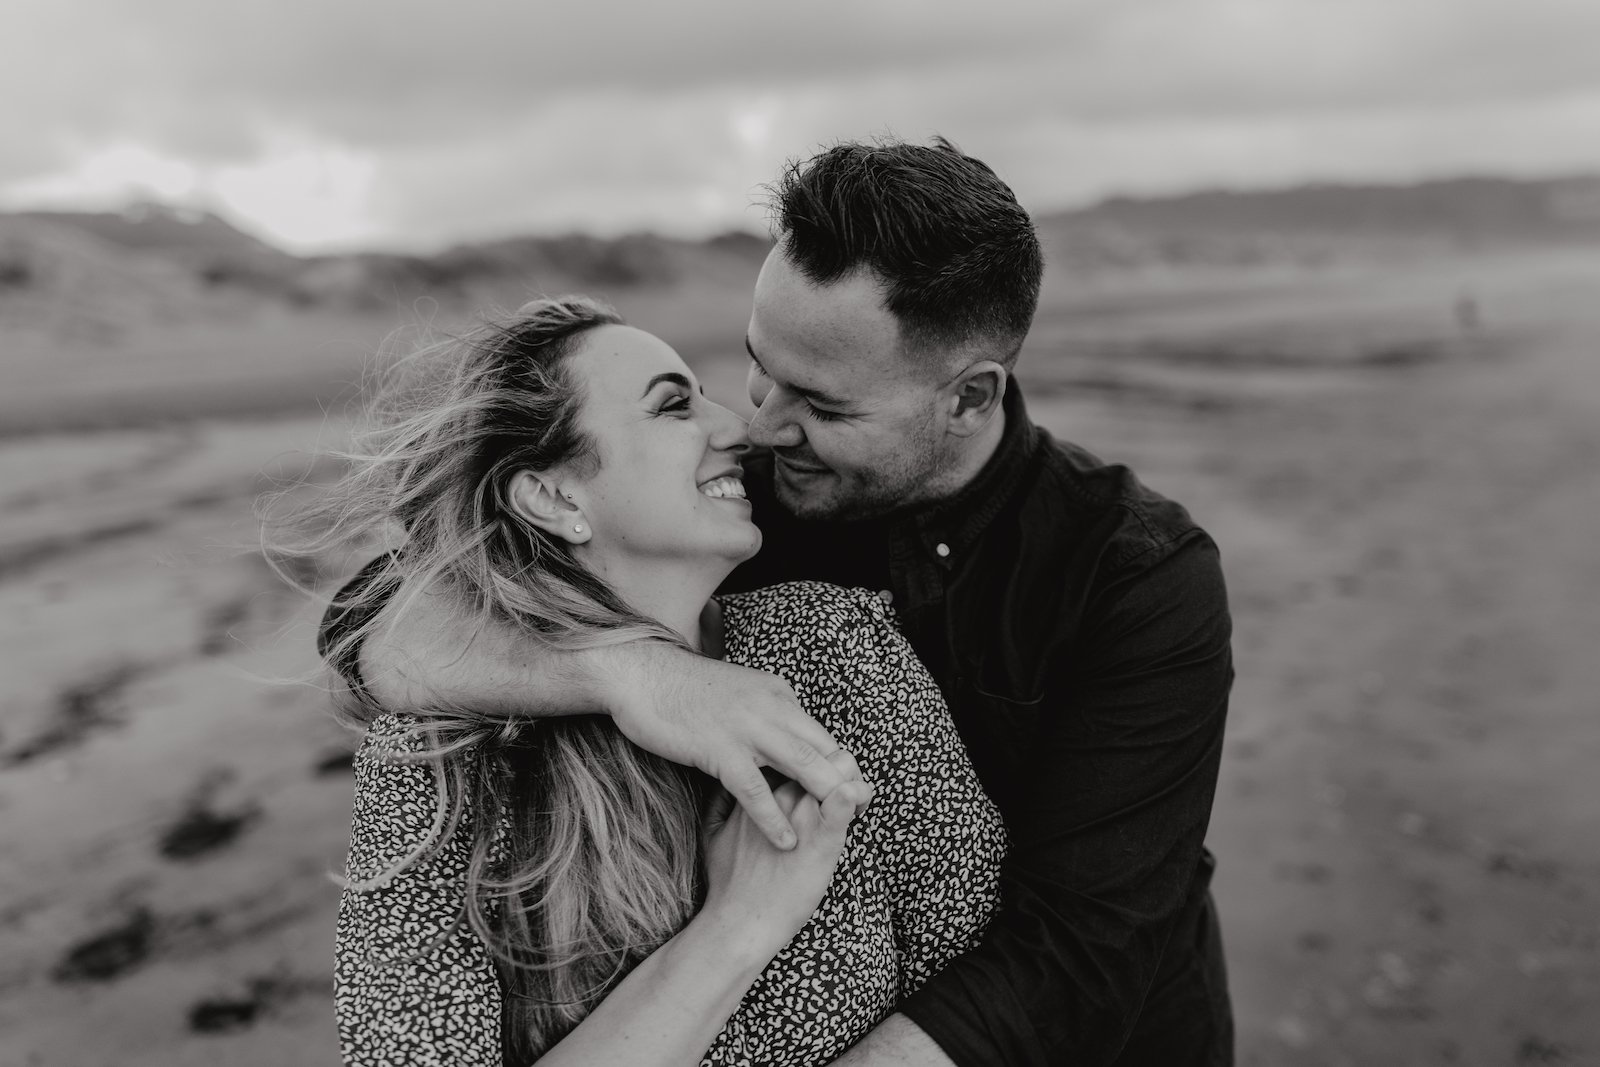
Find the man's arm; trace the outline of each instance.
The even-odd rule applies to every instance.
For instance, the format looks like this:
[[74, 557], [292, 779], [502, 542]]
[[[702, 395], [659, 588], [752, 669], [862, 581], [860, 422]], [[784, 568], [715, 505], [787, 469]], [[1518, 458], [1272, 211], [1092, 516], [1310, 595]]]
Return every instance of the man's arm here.
[[[771, 674], [713, 660], [663, 642], [642, 641], [579, 651], [559, 651], [540, 644], [509, 626], [477, 618], [447, 592], [426, 589], [416, 594], [391, 577], [393, 586], [366, 641], [335, 665], [350, 685], [381, 706], [396, 710], [442, 703], [478, 707], [508, 717], [609, 713], [622, 733], [640, 747], [681, 764], [696, 767], [721, 782], [777, 847], [791, 848], [796, 838], [761, 769], [768, 766], [797, 782], [814, 797], [827, 797], [844, 779], [827, 757], [839, 749], [831, 735], [802, 709], [788, 684]], [[341, 592], [322, 621], [319, 648], [334, 648], [343, 628], [361, 623], [340, 608]], [[377, 563], [364, 569], [353, 582], [385, 580]]]
[[1229, 615], [1215, 545], [1198, 531], [1168, 558], [1104, 590], [1070, 662], [1075, 664], [1047, 694], [1025, 789], [1004, 813], [1012, 846], [1002, 876], [1002, 906], [979, 947], [960, 957], [899, 1006], [958, 1065], [1108, 1063], [1116, 1057], [1139, 1016], [1199, 866], [1219, 766], [1223, 724], [1232, 676]]
[[954, 1063], [924, 1031], [904, 1015], [897, 1013], [888, 1017], [842, 1056], [834, 1061], [835, 1067], [955, 1067]]

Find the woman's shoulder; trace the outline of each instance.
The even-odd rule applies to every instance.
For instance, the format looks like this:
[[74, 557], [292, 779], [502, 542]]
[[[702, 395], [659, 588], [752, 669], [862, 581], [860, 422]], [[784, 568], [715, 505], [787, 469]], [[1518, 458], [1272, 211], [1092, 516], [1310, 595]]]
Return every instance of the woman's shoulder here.
[[867, 735], [887, 734], [898, 724], [945, 713], [937, 687], [898, 628], [889, 608], [871, 591], [808, 581], [780, 584], [723, 599], [726, 658], [731, 662], [776, 674], [790, 684], [804, 707], [843, 742], [848, 734], [857, 746], [867, 743]]
[[728, 658], [754, 667], [763, 665], [749, 660], [777, 661], [843, 657], [847, 664], [869, 665], [881, 656], [897, 657], [910, 652], [887, 605], [873, 591], [814, 581], [795, 581], [722, 597]]
[[819, 626], [846, 631], [862, 626], [895, 628], [894, 617], [878, 594], [864, 588], [852, 588], [819, 581], [808, 580], [787, 582], [720, 597], [726, 612], [739, 615], [742, 625], [759, 625], [767, 628], [802, 627], [813, 629]]

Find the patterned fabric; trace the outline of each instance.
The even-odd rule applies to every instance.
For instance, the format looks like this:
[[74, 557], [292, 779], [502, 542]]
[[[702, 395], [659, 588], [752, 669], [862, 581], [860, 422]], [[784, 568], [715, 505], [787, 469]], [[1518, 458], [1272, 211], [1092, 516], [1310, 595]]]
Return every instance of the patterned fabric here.
[[[706, 1054], [702, 1067], [829, 1063], [954, 957], [975, 944], [998, 903], [999, 869], [1006, 843], [998, 811], [982, 792], [939, 692], [876, 595], [807, 581], [724, 598], [726, 656], [728, 661], [771, 671], [790, 682], [801, 702], [855, 757], [877, 793], [853, 824], [833, 880], [814, 916], [760, 975]], [[459, 917], [470, 824], [465, 822], [440, 849], [426, 849], [444, 827], [434, 768], [395, 758], [402, 718], [385, 715], [375, 721], [357, 757], [349, 886], [342, 899], [337, 931], [336, 1010], [344, 1061], [349, 1065], [500, 1064], [500, 987], [486, 948]]]

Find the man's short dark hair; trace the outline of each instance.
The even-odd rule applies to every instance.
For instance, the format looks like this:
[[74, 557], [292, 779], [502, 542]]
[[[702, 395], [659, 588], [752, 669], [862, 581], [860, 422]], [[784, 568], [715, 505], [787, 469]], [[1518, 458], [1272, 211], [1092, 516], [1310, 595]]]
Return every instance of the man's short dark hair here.
[[819, 285], [830, 284], [863, 268], [870, 269], [883, 284], [885, 307], [897, 318], [904, 339], [912, 349], [951, 349], [978, 343], [991, 350], [991, 356], [1010, 366], [1033, 320], [1043, 271], [1043, 258], [1032, 221], [1007, 185], [983, 162], [967, 155], [940, 136], [929, 146], [895, 142], [839, 144], [803, 161], [792, 161], [770, 190], [775, 234], [787, 258], [806, 278]]

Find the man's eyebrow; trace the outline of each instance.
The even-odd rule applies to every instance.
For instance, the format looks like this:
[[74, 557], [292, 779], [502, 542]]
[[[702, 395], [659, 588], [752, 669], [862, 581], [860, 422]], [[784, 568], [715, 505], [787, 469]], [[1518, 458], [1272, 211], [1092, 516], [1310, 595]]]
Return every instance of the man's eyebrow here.
[[[810, 401], [830, 407], [849, 408], [853, 406], [849, 401], [836, 397], [822, 391], [790, 383], [785, 383], [786, 387]], [[745, 338], [745, 348], [750, 358], [765, 375], [767, 370], [755, 353], [747, 334]]]
[[672, 383], [692, 392], [693, 388], [689, 380], [685, 375], [675, 372], [665, 372], [652, 377], [641, 395], [641, 399], [648, 395], [657, 385], [666, 382]]

